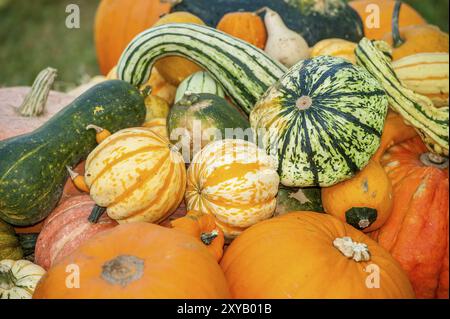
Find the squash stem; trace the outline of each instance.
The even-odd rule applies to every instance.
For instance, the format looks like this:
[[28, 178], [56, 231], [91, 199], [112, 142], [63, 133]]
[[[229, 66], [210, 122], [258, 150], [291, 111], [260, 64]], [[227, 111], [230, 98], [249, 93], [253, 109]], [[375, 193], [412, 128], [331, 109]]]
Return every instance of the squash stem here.
[[400, 26], [399, 22], [400, 16], [400, 10], [402, 5], [402, 1], [398, 0], [397, 0], [394, 7], [392, 23], [392, 30], [393, 42], [394, 48], [397, 48], [401, 46], [405, 41], [401, 38], [400, 31]]
[[42, 115], [44, 112], [49, 93], [57, 75], [57, 70], [49, 67], [40, 72], [36, 78], [31, 88], [31, 90], [25, 98], [18, 110], [21, 115], [27, 117], [36, 117]]
[[270, 9], [266, 6], [264, 7], [263, 7], [253, 12], [253, 13], [257, 15], [267, 12], [268, 9]]
[[213, 232], [206, 233], [202, 233], [201, 236], [201, 240], [204, 244], [208, 246], [212, 244], [213, 240], [219, 235], [219, 232], [216, 230], [211, 231]]
[[448, 168], [449, 164], [449, 162], [448, 158], [435, 154], [430, 152], [431, 153], [423, 153], [420, 157], [421, 162], [425, 165], [428, 166], [432, 166], [440, 169], [444, 169]]
[[95, 205], [89, 217], [88, 216], [88, 221], [93, 224], [99, 223], [98, 222], [102, 215], [106, 212], [107, 208], [96, 205]]

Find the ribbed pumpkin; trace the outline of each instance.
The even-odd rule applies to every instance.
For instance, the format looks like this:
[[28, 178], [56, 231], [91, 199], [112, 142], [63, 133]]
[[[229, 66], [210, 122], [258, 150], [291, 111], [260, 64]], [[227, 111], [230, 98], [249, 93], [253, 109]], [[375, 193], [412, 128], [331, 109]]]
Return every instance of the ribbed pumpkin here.
[[274, 85], [266, 93], [255, 106], [250, 115], [250, 123], [257, 136], [257, 140], [262, 140], [267, 153], [277, 155], [281, 183], [286, 186], [304, 187], [317, 186], [328, 187], [351, 177], [362, 168], [366, 166], [370, 158], [378, 149], [387, 111], [388, 101], [384, 89], [368, 72], [344, 59], [326, 56], [323, 56], [303, 61], [292, 68]]
[[0, 260], [7, 259], [18, 260], [23, 257], [23, 252], [19, 240], [13, 227], [0, 220]]
[[391, 214], [393, 203], [392, 184], [379, 162], [371, 160], [367, 166], [353, 178], [330, 187], [322, 189], [322, 201], [325, 212], [334, 216], [364, 232], [371, 232], [379, 228], [384, 224]]
[[120, 223], [139, 221], [158, 222], [164, 219], [178, 207], [183, 197], [186, 183], [186, 170], [182, 156], [175, 147], [171, 146], [168, 140], [147, 128], [129, 128], [112, 135], [100, 144], [88, 157], [86, 164], [85, 180], [90, 190], [90, 194], [98, 206], [107, 208], [108, 215]]
[[221, 266], [227, 279], [233, 298], [244, 299], [281, 298], [309, 299], [313, 298], [334, 299], [414, 298], [414, 293], [406, 275], [396, 261], [374, 241], [362, 233], [332, 216], [310, 212], [294, 212], [262, 222], [248, 229], [235, 240], [227, 249], [221, 262]]
[[398, 77], [406, 87], [422, 95], [429, 97], [433, 102], [436, 107], [449, 106], [449, 53], [422, 53], [408, 56], [393, 62], [394, 69]]
[[218, 24], [217, 29], [238, 38], [248, 42], [261, 49], [264, 49], [267, 39], [267, 33], [266, 28], [262, 19], [256, 14], [252, 12], [234, 12], [224, 15]]
[[170, 11], [171, 5], [165, 1], [157, 0], [102, 0], [97, 10], [94, 29], [95, 31], [95, 43], [97, 52], [97, 56], [101, 72], [105, 75], [117, 64], [121, 54], [130, 41], [139, 33], [150, 27], [164, 14]]
[[[364, 33], [367, 38], [379, 40], [383, 38], [385, 34], [392, 31], [392, 20], [395, 4], [395, 0], [354, 0], [349, 2], [349, 5], [355, 9], [361, 17], [364, 25]], [[404, 4], [400, 13], [400, 27], [405, 27], [405, 26], [426, 24], [426, 22], [422, 16], [408, 4]], [[374, 25], [375, 20], [379, 13], [379, 26]]]
[[45, 270], [41, 267], [27, 260], [20, 260], [16, 261], [8, 259], [0, 260], [0, 299], [31, 299], [34, 291], [37, 284], [45, 273]]
[[[177, 86], [187, 77], [201, 70], [201, 67], [194, 63], [184, 58], [172, 56], [164, 58], [156, 62], [155, 67], [164, 79], [173, 85]], [[183, 23], [204, 25], [204, 23], [201, 19], [190, 13], [186, 12], [175, 12], [170, 14], [166, 15], [156, 22], [153, 26], [154, 27], [166, 24], [179, 23]]]
[[373, 234], [374, 238], [396, 258], [408, 274], [418, 298], [448, 298], [449, 286], [449, 275], [448, 260], [449, 256], [448, 243], [449, 231], [448, 227], [449, 207], [448, 159], [441, 164], [432, 163], [438, 159], [429, 154], [421, 139], [417, 137], [389, 149], [381, 161], [389, 177], [392, 181], [394, 193], [394, 204], [391, 216], [382, 228]]
[[218, 225], [223, 231], [227, 240], [231, 240], [248, 227], [272, 216], [276, 206], [276, 196], [278, 189], [279, 179], [276, 169], [276, 164], [273, 158], [268, 156], [254, 144], [241, 140], [232, 140], [228, 139], [210, 143], [194, 157], [193, 161], [188, 170], [188, 180], [186, 194], [186, 204], [188, 209], [214, 215]]
[[[33, 298], [40, 299], [71, 299], [75, 298], [100, 299], [215, 299], [225, 299], [230, 297], [229, 290], [223, 274], [215, 258], [204, 246], [200, 241], [184, 232], [148, 223], [131, 223], [113, 228], [98, 235], [83, 245], [75, 252], [50, 269], [36, 289]], [[78, 289], [67, 287], [68, 274], [66, 269], [70, 265], [77, 265], [81, 271], [80, 285]]]
[[317, 43], [311, 50], [310, 55], [311, 57], [326, 56], [331, 56], [343, 58], [348, 60], [354, 64], [356, 64], [356, 58], [354, 52], [356, 48], [357, 44], [343, 39], [326, 39]]
[[118, 224], [107, 216], [103, 216], [96, 224], [89, 223], [88, 218], [95, 204], [88, 195], [80, 195], [68, 199], [58, 206], [46, 220], [37, 240], [35, 251], [35, 263], [47, 270], [54, 264], [74, 251], [85, 242], [98, 233], [116, 226]]

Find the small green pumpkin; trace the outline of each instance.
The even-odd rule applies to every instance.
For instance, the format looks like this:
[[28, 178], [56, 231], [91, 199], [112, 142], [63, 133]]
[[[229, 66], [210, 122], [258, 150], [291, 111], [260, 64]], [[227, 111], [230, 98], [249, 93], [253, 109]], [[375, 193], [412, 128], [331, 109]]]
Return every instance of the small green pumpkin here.
[[190, 76], [183, 81], [178, 87], [176, 92], [175, 103], [179, 102], [183, 97], [187, 93], [191, 94], [208, 93], [213, 94], [220, 97], [225, 97], [225, 93], [220, 84], [215, 81], [207, 72], [201, 71]]

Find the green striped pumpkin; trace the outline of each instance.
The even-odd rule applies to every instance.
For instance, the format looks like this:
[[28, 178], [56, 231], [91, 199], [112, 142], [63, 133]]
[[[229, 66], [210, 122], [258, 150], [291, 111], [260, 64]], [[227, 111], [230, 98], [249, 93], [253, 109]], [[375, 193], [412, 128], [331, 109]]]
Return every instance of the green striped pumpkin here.
[[178, 87], [176, 92], [175, 103], [181, 100], [186, 93], [195, 94], [206, 93], [213, 94], [220, 97], [225, 97], [225, 94], [220, 84], [215, 81], [207, 72], [201, 71], [190, 76], [183, 81]]
[[408, 122], [414, 126], [425, 143], [432, 152], [438, 155], [448, 156], [449, 144], [449, 107], [436, 108], [433, 103], [428, 97], [420, 95], [409, 89], [403, 86], [395, 73], [387, 47], [387, 43], [383, 42], [369, 40], [365, 38], [357, 45], [356, 53], [357, 63], [362, 66], [380, 82], [386, 91], [391, 108], [398, 113]]
[[301, 62], [289, 70], [275, 85], [271, 87], [257, 104], [250, 115], [250, 122], [258, 141], [262, 141], [267, 153], [274, 155], [278, 160], [281, 183], [286, 186], [304, 187], [315, 186], [327, 187], [349, 178], [366, 165], [379, 146], [388, 106], [387, 96], [382, 86], [364, 69], [340, 58], [322, 56]]
[[245, 112], [249, 114], [255, 104], [268, 88], [286, 73], [287, 69], [282, 65], [266, 55], [263, 51], [241, 40], [209, 27], [190, 24], [171, 24], [148, 29], [133, 39], [123, 53], [118, 64], [118, 77], [138, 87], [148, 80], [153, 64], [160, 58], [171, 55], [182, 56], [198, 64], [220, 83], [230, 98]]

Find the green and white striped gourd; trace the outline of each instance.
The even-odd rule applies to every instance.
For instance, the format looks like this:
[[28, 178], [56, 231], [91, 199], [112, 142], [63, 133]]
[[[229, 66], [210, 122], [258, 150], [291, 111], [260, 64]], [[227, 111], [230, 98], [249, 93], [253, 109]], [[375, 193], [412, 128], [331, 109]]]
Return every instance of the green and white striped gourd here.
[[365, 38], [359, 42], [359, 44], [355, 51], [358, 64], [362, 66], [378, 80], [382, 85], [387, 93], [391, 108], [398, 113], [409, 123], [414, 126], [432, 153], [442, 156], [448, 156], [449, 144], [449, 107], [436, 108], [431, 100], [427, 97], [421, 95], [403, 86], [394, 71], [391, 60], [385, 49], [387, 44], [383, 42], [371, 41]]
[[288, 71], [275, 85], [271, 87], [251, 112], [250, 122], [258, 141], [262, 141], [267, 153], [274, 155], [278, 160], [278, 171], [283, 185], [298, 187], [320, 186], [327, 187], [352, 177], [357, 172], [366, 166], [369, 160], [379, 147], [388, 107], [388, 101], [385, 91], [375, 78], [364, 69], [340, 58], [323, 56], [302, 61]]
[[149, 29], [136, 36], [124, 51], [119, 61], [118, 68], [118, 77], [136, 86], [144, 84], [149, 78], [152, 67], [157, 60], [163, 57], [173, 55], [184, 57], [198, 64], [220, 83], [230, 98], [248, 115], [256, 103], [269, 87], [285, 74], [288, 69], [268, 56], [261, 50], [246, 42], [209, 27], [191, 24], [170, 24]]
[[225, 94], [220, 84], [216, 81], [206, 72], [200, 71], [190, 76], [183, 81], [178, 87], [176, 92], [175, 103], [181, 100], [186, 93], [193, 94], [199, 94], [206, 93], [213, 94], [220, 97], [225, 97]]

